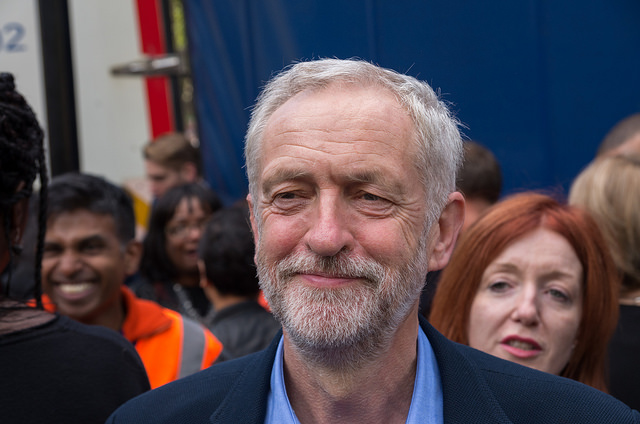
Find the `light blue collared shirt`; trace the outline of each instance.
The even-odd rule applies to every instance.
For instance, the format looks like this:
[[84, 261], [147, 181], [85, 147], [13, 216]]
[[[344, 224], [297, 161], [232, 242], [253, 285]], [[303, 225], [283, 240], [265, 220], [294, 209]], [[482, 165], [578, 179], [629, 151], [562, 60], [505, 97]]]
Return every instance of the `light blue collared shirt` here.
[[[439, 371], [432, 348], [423, 330], [419, 328], [417, 348], [417, 368], [413, 394], [406, 424], [426, 423], [431, 424], [443, 424], [443, 401], [442, 386]], [[281, 339], [278, 346], [271, 375], [271, 389], [268, 396], [265, 424], [300, 424], [289, 402], [284, 381], [283, 362], [283, 340]]]

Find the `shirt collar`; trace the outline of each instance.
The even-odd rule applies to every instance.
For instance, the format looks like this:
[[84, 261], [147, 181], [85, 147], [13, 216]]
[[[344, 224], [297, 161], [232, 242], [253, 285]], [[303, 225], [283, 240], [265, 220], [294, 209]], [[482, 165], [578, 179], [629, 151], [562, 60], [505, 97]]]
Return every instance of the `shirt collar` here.
[[[417, 363], [416, 376], [410, 409], [407, 417], [406, 424], [422, 423], [443, 424], [443, 405], [442, 386], [438, 367], [435, 356], [428, 339], [421, 327], [419, 327], [417, 346]], [[284, 424], [300, 424], [289, 402], [284, 381], [283, 362], [283, 341], [281, 337], [276, 353], [271, 375], [271, 388], [268, 395], [265, 424], [279, 423]]]

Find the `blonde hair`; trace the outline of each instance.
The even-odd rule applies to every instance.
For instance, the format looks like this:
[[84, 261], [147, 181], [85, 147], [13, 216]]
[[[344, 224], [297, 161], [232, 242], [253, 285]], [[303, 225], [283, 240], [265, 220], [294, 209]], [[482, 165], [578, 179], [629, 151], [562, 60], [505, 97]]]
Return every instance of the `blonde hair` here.
[[597, 222], [606, 239], [617, 267], [623, 274], [623, 290], [632, 290], [640, 288], [640, 217], [638, 213], [640, 209], [640, 154], [630, 154], [598, 158], [582, 171], [574, 181], [570, 190], [569, 203], [582, 207], [589, 211]]
[[195, 146], [187, 139], [185, 135], [178, 133], [165, 133], [144, 146], [143, 151], [143, 155], [144, 159], [149, 160], [161, 166], [174, 170], [179, 170], [186, 163], [194, 163], [198, 176], [202, 176], [202, 166], [199, 148]]

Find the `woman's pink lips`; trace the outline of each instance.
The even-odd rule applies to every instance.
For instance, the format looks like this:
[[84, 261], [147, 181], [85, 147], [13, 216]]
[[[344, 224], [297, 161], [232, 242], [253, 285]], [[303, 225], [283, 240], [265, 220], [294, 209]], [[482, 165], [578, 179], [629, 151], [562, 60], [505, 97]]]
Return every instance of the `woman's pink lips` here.
[[[518, 336], [512, 335], [513, 336], [508, 336], [501, 340], [501, 345], [507, 352], [516, 357], [525, 359], [537, 356], [542, 352], [542, 348], [535, 340], [527, 338], [523, 338]], [[508, 343], [514, 341], [529, 344], [532, 350], [525, 350], [511, 345]]]

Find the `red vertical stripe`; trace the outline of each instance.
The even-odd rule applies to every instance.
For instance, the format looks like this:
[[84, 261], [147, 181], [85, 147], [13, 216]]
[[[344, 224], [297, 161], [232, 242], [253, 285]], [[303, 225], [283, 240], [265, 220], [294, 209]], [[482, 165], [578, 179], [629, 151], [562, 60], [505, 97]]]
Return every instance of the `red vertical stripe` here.
[[[169, 84], [169, 79], [165, 77], [146, 77], [146, 86], [150, 126], [152, 133], [152, 138], [169, 131], [174, 131], [174, 121], [171, 106], [171, 96]], [[163, 34], [163, 28], [160, 8], [158, 0], [137, 0], [138, 17], [140, 34], [140, 40], [143, 53], [150, 56], [161, 55], [166, 53], [166, 46]]]
[[172, 112], [170, 106], [170, 99], [169, 80], [165, 77], [148, 77], [146, 80], [146, 86], [148, 101], [148, 108], [151, 121], [151, 125], [152, 137], [154, 138], [160, 135], [174, 130]]

